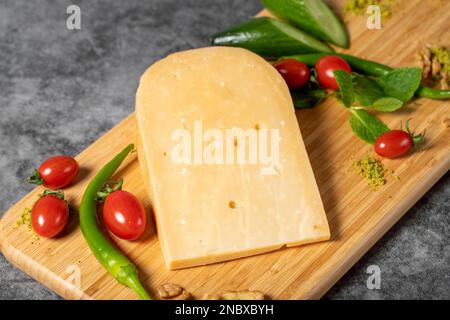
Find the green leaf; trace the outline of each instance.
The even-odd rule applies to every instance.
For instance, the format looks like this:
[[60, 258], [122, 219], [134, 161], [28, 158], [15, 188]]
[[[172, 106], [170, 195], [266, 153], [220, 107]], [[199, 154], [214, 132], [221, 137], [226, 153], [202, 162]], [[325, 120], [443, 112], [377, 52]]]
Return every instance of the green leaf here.
[[390, 129], [380, 120], [376, 117], [365, 110], [350, 108], [351, 115], [349, 119], [350, 126], [355, 134], [361, 139], [371, 144], [374, 144], [377, 138], [383, 133]]
[[390, 71], [387, 75], [383, 76], [377, 80], [378, 85], [379, 85], [387, 96], [393, 97], [405, 102], [409, 101], [413, 97], [421, 82], [421, 78], [422, 72], [420, 68], [414, 67], [412, 68], [401, 68]]
[[372, 106], [375, 102], [381, 98], [385, 97], [385, 95], [381, 88], [379, 87], [375, 81], [365, 76], [359, 74], [353, 73], [353, 84], [355, 96], [355, 101], [359, 103], [360, 105], [365, 106]]
[[403, 102], [400, 100], [395, 98], [389, 97], [383, 97], [385, 98], [381, 98], [374, 102], [371, 108], [378, 111], [383, 112], [391, 112], [395, 111], [399, 109], [403, 106]]
[[336, 70], [335, 72], [334, 70], [334, 75], [339, 88], [340, 97], [342, 101], [347, 108], [351, 107], [355, 99], [354, 91], [353, 86], [352, 79], [350, 74], [343, 70]]
[[318, 77], [317, 70], [315, 68], [311, 68], [310, 73], [310, 84], [316, 87], [317, 88], [321, 87], [320, 86], [318, 79]]
[[300, 109], [312, 108], [319, 103], [324, 99], [328, 96], [327, 95], [325, 91], [321, 89], [311, 89], [313, 90], [292, 91], [291, 94], [293, 102], [295, 108]]
[[362, 106], [370, 108], [378, 111], [385, 112], [391, 112], [397, 110], [403, 106], [403, 102], [396, 98], [391, 97], [387, 97], [386, 95], [376, 81], [362, 75], [354, 73], [353, 76], [353, 84], [355, 95], [355, 101]]

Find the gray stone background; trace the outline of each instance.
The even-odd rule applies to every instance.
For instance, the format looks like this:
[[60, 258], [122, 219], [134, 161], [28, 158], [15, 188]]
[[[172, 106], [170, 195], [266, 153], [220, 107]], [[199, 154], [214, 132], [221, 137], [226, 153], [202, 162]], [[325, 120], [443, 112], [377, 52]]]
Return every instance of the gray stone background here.
[[[93, 1], [11, 0], [0, 0], [0, 177], [2, 188], [0, 195], [0, 215], [33, 188], [22, 182], [32, 169], [47, 157], [54, 154], [76, 155], [126, 116], [133, 111], [135, 93], [140, 75], [151, 63], [170, 52], [207, 45], [210, 35], [232, 24], [249, 18], [261, 8], [258, 0], [97, 0]], [[450, 299], [450, 174], [446, 174], [405, 216], [400, 222], [335, 285], [324, 298], [330, 299]], [[8, 263], [0, 253], [0, 299], [58, 299], [59, 297]], [[66, 28], [66, 7], [71, 4], [80, 4], [82, 12], [81, 30], [71, 31]], [[381, 269], [381, 290], [370, 290], [366, 288], [367, 266], [377, 264]]]

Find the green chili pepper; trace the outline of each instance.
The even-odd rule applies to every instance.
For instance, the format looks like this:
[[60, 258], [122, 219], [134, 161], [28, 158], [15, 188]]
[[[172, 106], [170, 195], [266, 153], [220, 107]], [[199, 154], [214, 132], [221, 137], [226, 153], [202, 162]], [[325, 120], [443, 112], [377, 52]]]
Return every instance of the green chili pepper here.
[[136, 266], [106, 238], [98, 226], [96, 208], [97, 204], [96, 202], [97, 194], [111, 177], [116, 170], [134, 147], [134, 145], [130, 144], [101, 169], [89, 184], [83, 196], [79, 211], [80, 226], [85, 239], [95, 256], [108, 272], [120, 283], [132, 289], [138, 294], [141, 299], [147, 300], [151, 299], [139, 280]]
[[[393, 70], [391, 67], [375, 62], [358, 58], [354, 56], [343, 54], [333, 53], [332, 55], [338, 56], [346, 60], [355, 71], [369, 75], [379, 77], [384, 75]], [[435, 89], [421, 85], [415, 93], [416, 96], [423, 97], [431, 99], [450, 99], [450, 90], [441, 90]], [[314, 67], [317, 61], [322, 57], [330, 54], [315, 53], [311, 54], [295, 55], [281, 58], [279, 60], [291, 58], [300, 61], [304, 63], [310, 67]]]

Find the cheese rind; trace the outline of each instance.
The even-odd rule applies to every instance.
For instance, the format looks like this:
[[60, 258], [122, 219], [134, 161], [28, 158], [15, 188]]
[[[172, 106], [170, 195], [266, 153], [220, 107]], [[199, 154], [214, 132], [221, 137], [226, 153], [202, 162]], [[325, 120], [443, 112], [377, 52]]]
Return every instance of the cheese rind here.
[[[142, 76], [136, 97], [136, 113], [138, 128], [138, 156], [156, 219], [158, 234], [168, 269], [175, 269], [223, 261], [276, 250], [284, 246], [292, 246], [329, 239], [329, 228], [319, 193], [300, 132], [288, 88], [282, 78], [272, 66], [260, 57], [244, 49], [223, 47], [212, 47], [186, 51], [170, 55], [151, 66]], [[247, 157], [243, 162], [225, 163], [206, 164], [203, 157], [209, 140], [202, 136], [200, 162], [191, 153], [190, 163], [178, 163], [175, 147], [179, 141], [174, 138], [180, 130], [191, 135], [191, 152], [198, 154], [196, 135], [199, 123], [203, 133], [213, 130], [226, 136], [226, 131], [237, 128], [262, 134], [264, 130], [278, 132], [279, 163], [251, 163]], [[242, 146], [248, 156], [250, 152], [250, 140], [235, 140], [235, 151]], [[275, 154], [275, 148], [268, 142], [268, 153]], [[269, 167], [271, 174], [264, 173], [263, 169]]]

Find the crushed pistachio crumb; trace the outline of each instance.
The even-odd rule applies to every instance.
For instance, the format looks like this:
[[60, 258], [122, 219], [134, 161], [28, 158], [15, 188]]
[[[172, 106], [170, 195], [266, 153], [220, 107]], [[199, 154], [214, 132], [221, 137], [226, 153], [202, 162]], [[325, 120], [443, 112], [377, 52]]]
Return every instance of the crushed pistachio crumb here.
[[431, 48], [431, 51], [441, 65], [445, 73], [450, 73], [450, 51], [448, 48], [442, 47], [434, 47], [436, 48]]
[[361, 177], [365, 178], [370, 186], [375, 189], [386, 184], [386, 170], [384, 166], [380, 160], [373, 158], [369, 155], [365, 155], [361, 160], [356, 160], [353, 165], [357, 172]]
[[16, 222], [16, 227], [19, 227], [23, 225], [26, 225], [29, 230], [32, 230], [31, 219], [31, 209], [29, 208], [25, 208], [22, 213], [19, 217]]
[[22, 213], [17, 220], [15, 224], [14, 228], [17, 228], [23, 225], [27, 227], [28, 231], [31, 231], [36, 240], [39, 240], [39, 236], [35, 233], [32, 227], [31, 220], [31, 209], [29, 208], [25, 208]]
[[367, 7], [371, 5], [376, 5], [380, 7], [380, 12], [382, 17], [390, 17], [392, 14], [392, 7], [397, 0], [348, 0], [345, 6], [345, 12], [351, 13], [354, 15], [362, 15], [366, 14]]

